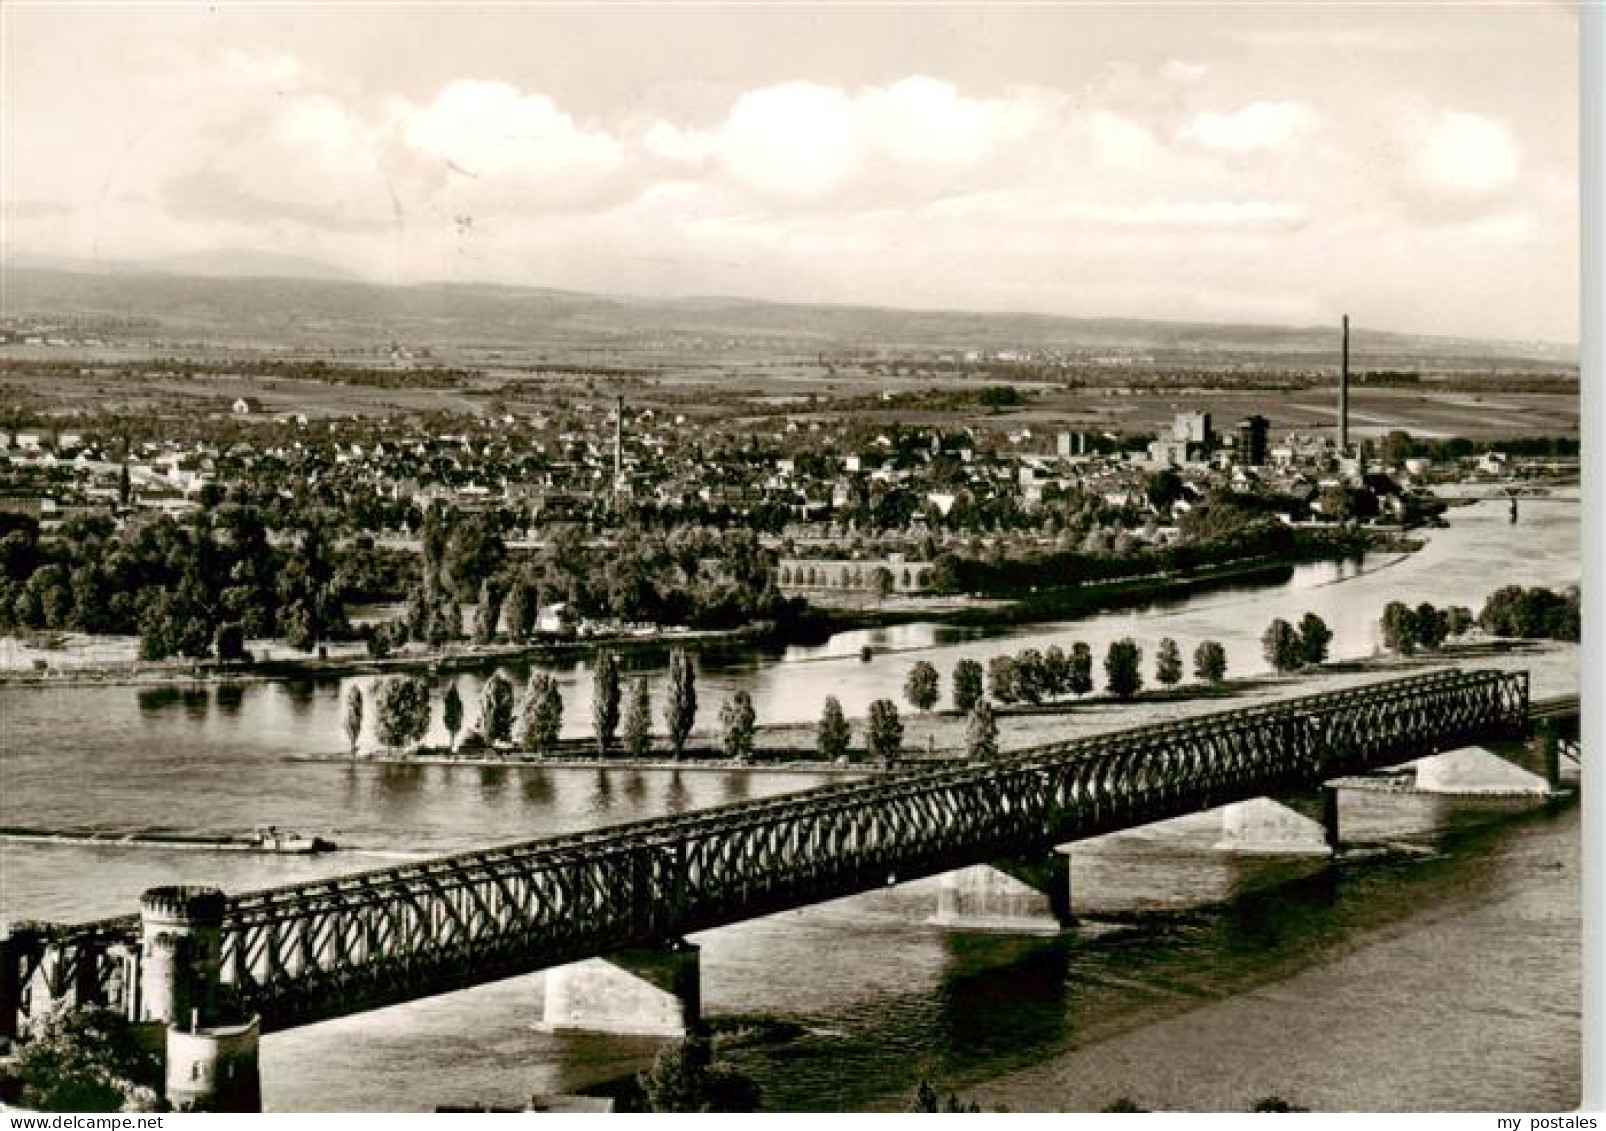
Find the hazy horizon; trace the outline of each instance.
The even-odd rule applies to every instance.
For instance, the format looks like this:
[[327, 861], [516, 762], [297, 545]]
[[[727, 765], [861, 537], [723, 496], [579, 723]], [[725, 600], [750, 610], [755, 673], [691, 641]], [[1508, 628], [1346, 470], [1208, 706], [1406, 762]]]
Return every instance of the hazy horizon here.
[[1357, 325], [1407, 334], [1575, 345], [1578, 335], [1577, 18], [1565, 7], [1177, 8], [435, 8], [5, 9], [5, 256], [106, 265], [284, 256], [375, 284], [487, 284], [650, 298], [709, 298], [893, 309], [1307, 327], [1350, 315]]

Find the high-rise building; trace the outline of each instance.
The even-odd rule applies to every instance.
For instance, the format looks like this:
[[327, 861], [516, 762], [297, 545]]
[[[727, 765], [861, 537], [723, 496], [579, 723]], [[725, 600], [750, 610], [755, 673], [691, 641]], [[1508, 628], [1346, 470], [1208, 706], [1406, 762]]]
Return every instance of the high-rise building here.
[[1248, 466], [1263, 466], [1267, 463], [1269, 422], [1264, 416], [1256, 414], [1241, 421], [1236, 427], [1236, 448], [1239, 462]]
[[1175, 415], [1172, 433], [1173, 440], [1192, 445], [1196, 444], [1208, 449], [1212, 446], [1213, 439], [1211, 414], [1207, 412], [1186, 412]]

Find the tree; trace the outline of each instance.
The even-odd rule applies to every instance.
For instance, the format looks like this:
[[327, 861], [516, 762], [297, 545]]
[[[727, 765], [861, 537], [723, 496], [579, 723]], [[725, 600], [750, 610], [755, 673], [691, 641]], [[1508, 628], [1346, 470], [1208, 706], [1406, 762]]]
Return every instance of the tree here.
[[498, 671], [487, 682], [482, 690], [480, 702], [480, 720], [479, 730], [487, 743], [493, 746], [511, 741], [512, 727], [514, 712], [514, 694], [511, 682]]
[[1146, 1113], [1149, 1109], [1143, 1107], [1130, 1097], [1123, 1095], [1110, 1102], [1102, 1109], [1102, 1113]]
[[1493, 635], [1529, 639], [1552, 639], [1577, 642], [1580, 638], [1582, 622], [1581, 594], [1578, 586], [1571, 586], [1559, 592], [1540, 587], [1525, 589], [1508, 585], [1491, 594], [1480, 613], [1479, 622], [1484, 631]]
[[537, 672], [531, 674], [519, 711], [520, 725], [519, 744], [522, 748], [542, 754], [551, 753], [555, 747], [561, 730], [563, 703], [556, 681], [549, 673]]
[[475, 611], [474, 640], [476, 644], [485, 645], [493, 643], [495, 639], [502, 612], [503, 592], [493, 579], [485, 578], [480, 585], [479, 598]]
[[890, 569], [884, 566], [878, 566], [873, 574], [873, 582], [878, 599], [883, 600], [894, 593], [896, 589], [896, 578]]
[[364, 696], [361, 686], [354, 682], [348, 689], [345, 699], [343, 722], [343, 728], [347, 741], [349, 751], [352, 757], [356, 756], [364, 718]]
[[1195, 677], [1209, 684], [1219, 684], [1225, 677], [1227, 669], [1227, 657], [1222, 645], [1215, 641], [1204, 641], [1196, 649], [1193, 660]]
[[1402, 655], [1414, 654], [1417, 645], [1416, 620], [1414, 612], [1404, 602], [1392, 601], [1385, 606], [1380, 622], [1385, 648]]
[[1093, 658], [1091, 647], [1084, 643], [1078, 642], [1073, 645], [1070, 660], [1070, 671], [1067, 688], [1075, 695], [1080, 697], [1092, 692], [1094, 684], [1092, 672]]
[[630, 698], [624, 721], [623, 742], [630, 757], [639, 759], [647, 757], [651, 751], [651, 709], [649, 688], [645, 676], [638, 676], [632, 681]]
[[1155, 673], [1157, 682], [1166, 687], [1172, 687], [1183, 679], [1184, 669], [1179, 647], [1174, 639], [1167, 637], [1161, 640], [1157, 648]]
[[822, 758], [831, 761], [836, 761], [847, 757], [851, 740], [851, 728], [845, 717], [839, 700], [834, 696], [827, 696], [817, 728], [817, 749]]
[[620, 717], [620, 678], [617, 662], [611, 652], [603, 651], [598, 655], [593, 674], [593, 692], [592, 713], [593, 727], [599, 756], [605, 757], [614, 741]]
[[726, 757], [734, 761], [746, 762], [752, 757], [756, 727], [756, 713], [749, 694], [746, 690], [737, 690], [722, 706], [720, 715], [723, 749]]
[[1258, 1099], [1251, 1109], [1251, 1113], [1298, 1113], [1309, 1112], [1308, 1108], [1293, 1104], [1274, 1095]]
[[1002, 704], [1013, 704], [1018, 698], [1016, 683], [1015, 662], [1012, 657], [1005, 655], [991, 657], [987, 665], [988, 688], [990, 696]]
[[1415, 611], [1414, 618], [1417, 641], [1428, 650], [1435, 651], [1441, 647], [1448, 633], [1448, 622], [1445, 613], [1428, 602], [1422, 602]]
[[444, 544], [436, 561], [438, 577], [444, 587], [461, 602], [471, 600], [479, 591], [484, 580], [496, 574], [503, 564], [506, 556], [506, 548], [497, 529], [495, 516], [487, 512], [463, 515], [451, 514], [444, 519], [446, 529]]
[[1166, 514], [1174, 503], [1184, 496], [1183, 481], [1174, 469], [1165, 468], [1148, 476], [1145, 482], [1145, 497], [1155, 511], [1161, 514]]
[[243, 625], [239, 622], [228, 622], [218, 625], [214, 639], [214, 651], [218, 660], [224, 662], [240, 661], [245, 657]]
[[1322, 489], [1319, 498], [1319, 504], [1322, 515], [1334, 522], [1344, 522], [1357, 517], [1354, 497], [1349, 489], [1341, 485], [1335, 484]]
[[976, 703], [967, 720], [966, 743], [967, 756], [973, 760], [988, 760], [998, 756], [998, 728], [993, 709], [987, 700], [983, 699]]
[[463, 718], [463, 702], [455, 680], [454, 681], [448, 684], [443, 696], [443, 722], [449, 738], [449, 750], [455, 749], [457, 733], [461, 730]]
[[1302, 662], [1302, 642], [1298, 631], [1286, 620], [1277, 617], [1268, 625], [1261, 638], [1263, 655], [1267, 663], [1278, 673], [1290, 672], [1300, 667]]
[[652, 1065], [636, 1077], [648, 1111], [655, 1113], [722, 1113], [755, 1112], [761, 1107], [762, 1095], [756, 1083], [730, 1065], [716, 1062], [707, 1037], [692, 1035], [665, 1047], [655, 1057]]
[[1307, 612], [1302, 618], [1299, 626], [1300, 658], [1303, 664], [1311, 666], [1319, 665], [1327, 659], [1332, 632], [1322, 618], [1313, 612]]
[[1029, 648], [1021, 651], [1014, 658], [1014, 686], [1017, 697], [1028, 704], [1036, 705], [1042, 702], [1046, 692], [1046, 680], [1043, 655], [1037, 650]]
[[318, 622], [312, 608], [307, 602], [298, 600], [288, 605], [279, 616], [285, 644], [296, 651], [310, 652], [315, 648], [319, 640]]
[[931, 710], [937, 703], [940, 692], [940, 677], [934, 665], [926, 661], [918, 661], [910, 668], [904, 687], [904, 694], [907, 701], [918, 710], [923, 712]]
[[527, 643], [534, 632], [538, 615], [538, 601], [535, 587], [526, 580], [520, 579], [511, 586], [506, 602], [505, 617], [509, 639], [519, 644]]
[[1059, 700], [1070, 688], [1071, 662], [1060, 645], [1050, 645], [1043, 654], [1043, 678], [1044, 690], [1049, 697]]
[[1462, 606], [1453, 606], [1445, 610], [1446, 630], [1449, 636], [1458, 638], [1466, 635], [1476, 622], [1469, 608]]
[[897, 758], [900, 752], [903, 738], [903, 726], [895, 703], [889, 699], [879, 699], [870, 703], [866, 737], [866, 744], [870, 755], [881, 760], [884, 766], [890, 766]]
[[979, 662], [971, 659], [962, 659], [955, 663], [951, 679], [952, 685], [951, 697], [954, 709], [963, 714], [967, 714], [983, 696], [983, 668]]
[[1104, 663], [1107, 690], [1118, 699], [1129, 700], [1142, 689], [1141, 659], [1143, 654], [1138, 646], [1130, 637], [1112, 642], [1108, 647]]
[[422, 678], [410, 676], [400, 676], [387, 679], [377, 687], [375, 709], [375, 730], [378, 741], [387, 749], [395, 749], [415, 744], [421, 740], [427, 732], [430, 712], [430, 688]]
[[676, 759], [683, 757], [685, 745], [694, 723], [697, 706], [695, 679], [695, 670], [689, 655], [682, 649], [677, 648], [672, 652], [670, 660], [668, 697], [665, 706], [665, 724]]
[[95, 1008], [47, 1012], [26, 1040], [15, 1046], [16, 1059], [10, 1073], [18, 1088], [17, 1100], [28, 1109], [50, 1112], [150, 1112], [163, 1110], [161, 1092], [164, 1074], [162, 1057], [141, 1040], [137, 1027], [117, 1011]]
[[918, 1083], [915, 1092], [907, 1109], [907, 1113], [960, 1113], [978, 1114], [982, 1111], [978, 1104], [965, 1101], [955, 1093], [950, 1092], [944, 1097], [927, 1079], [923, 1078]]

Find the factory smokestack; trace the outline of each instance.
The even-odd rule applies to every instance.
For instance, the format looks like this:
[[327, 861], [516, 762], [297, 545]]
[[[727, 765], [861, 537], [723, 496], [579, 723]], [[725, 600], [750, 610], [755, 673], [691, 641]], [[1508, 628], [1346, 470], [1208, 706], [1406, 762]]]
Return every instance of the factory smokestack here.
[[1349, 319], [1347, 314], [1342, 317], [1342, 344], [1339, 395], [1338, 446], [1341, 455], [1349, 451]]
[[625, 403], [623, 396], [617, 396], [616, 401], [616, 415], [614, 445], [614, 494], [619, 493], [623, 485], [623, 426]]

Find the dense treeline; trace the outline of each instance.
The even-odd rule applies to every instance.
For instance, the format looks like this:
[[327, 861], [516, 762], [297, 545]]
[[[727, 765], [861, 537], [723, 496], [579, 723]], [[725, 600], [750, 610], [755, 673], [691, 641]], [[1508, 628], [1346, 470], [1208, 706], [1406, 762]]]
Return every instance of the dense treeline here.
[[1526, 589], [1516, 586], [1508, 586], [1497, 590], [1488, 597], [1478, 619], [1483, 631], [1496, 635], [1528, 639], [1549, 639], [1573, 642], [1580, 642], [1582, 621], [1581, 592], [1577, 585], [1558, 591], [1537, 587]]
[[1088, 538], [1083, 549], [1033, 553], [1017, 557], [983, 557], [944, 552], [933, 561], [931, 583], [938, 591], [987, 593], [1001, 595], [1165, 573], [1179, 573], [1246, 559], [1271, 558], [1289, 560], [1325, 554], [1340, 554], [1360, 549], [1353, 536], [1338, 532], [1295, 531], [1270, 515], [1231, 500], [1189, 510], [1178, 523], [1182, 537], [1175, 543], [1157, 546], [1131, 538], [1104, 541]]
[[337, 553], [321, 529], [312, 528], [274, 546], [259, 513], [253, 508], [228, 506], [180, 519], [158, 517], [117, 530], [111, 517], [74, 517], [47, 539], [30, 527], [13, 529], [0, 539], [0, 628], [67, 630], [104, 634], [139, 634], [142, 658], [241, 658], [244, 638], [283, 637], [293, 648], [310, 649], [320, 641], [350, 635], [344, 609], [348, 589], [376, 586], [374, 567], [358, 553]]
[[1580, 453], [1580, 440], [1576, 437], [1525, 437], [1505, 439], [1429, 438], [1415, 437], [1403, 430], [1389, 432], [1381, 443], [1381, 452], [1386, 461], [1395, 462], [1408, 458], [1424, 457], [1439, 462], [1447, 462], [1495, 451], [1518, 457], [1576, 458]]
[[786, 625], [805, 615], [806, 602], [783, 596], [775, 582], [774, 554], [763, 549], [752, 531], [723, 532], [697, 527], [681, 527], [667, 533], [628, 529], [611, 545], [592, 544], [579, 526], [557, 527], [542, 552], [518, 559], [509, 555], [494, 516], [431, 508], [422, 527], [423, 561], [408, 595], [405, 622], [390, 629], [386, 645], [408, 638], [439, 644], [462, 636], [461, 607], [474, 605], [472, 636], [481, 644], [504, 638], [520, 644], [534, 636], [542, 608], [553, 610], [562, 630], [589, 619], [726, 630], [756, 624]]
[[542, 556], [525, 573], [538, 586], [543, 602], [561, 602], [576, 616], [716, 629], [737, 627], [757, 622], [783, 622], [802, 614], [803, 601], [784, 597], [776, 586], [773, 555], [762, 548], [753, 532], [681, 527], [666, 534], [626, 531], [614, 546], [589, 545], [574, 527], [560, 531]]
[[187, 378], [235, 377], [318, 381], [335, 384], [392, 389], [417, 388], [454, 388], [482, 375], [478, 370], [431, 365], [389, 366], [344, 365], [319, 359], [233, 359], [217, 362], [165, 358], [146, 361], [105, 362], [9, 360], [0, 363], [0, 371], [47, 374], [60, 373], [78, 376], [86, 370], [98, 376], [157, 376]]
[[1490, 594], [1476, 617], [1465, 606], [1437, 607], [1426, 601], [1413, 608], [1401, 601], [1391, 602], [1384, 608], [1380, 623], [1385, 647], [1406, 656], [1420, 650], [1437, 651], [1448, 639], [1466, 636], [1474, 626], [1492, 636], [1522, 639], [1548, 639], [1577, 643], [1581, 638], [1581, 591], [1576, 585], [1558, 591], [1539, 587], [1512, 586], [1503, 587]]

